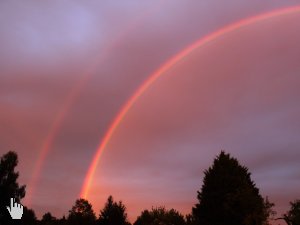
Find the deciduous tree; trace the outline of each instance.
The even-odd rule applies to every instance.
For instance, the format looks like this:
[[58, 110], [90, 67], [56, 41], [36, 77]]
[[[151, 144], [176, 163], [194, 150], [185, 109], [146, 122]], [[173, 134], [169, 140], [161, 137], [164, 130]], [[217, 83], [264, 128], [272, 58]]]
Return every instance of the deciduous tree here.
[[151, 211], [145, 210], [143, 211], [134, 224], [135, 225], [184, 225], [185, 223], [184, 217], [179, 212], [174, 209], [168, 210], [164, 208], [166, 207], [157, 207], [159, 208], [154, 208], [153, 207]]
[[96, 220], [96, 217], [91, 205], [87, 200], [83, 199], [79, 199], [77, 200], [76, 200], [75, 204], [69, 212], [68, 221], [69, 224], [72, 225], [94, 225]]
[[279, 219], [283, 219], [287, 224], [288, 225], [300, 225], [300, 200], [295, 200], [294, 202], [290, 202], [290, 206], [291, 206], [290, 210], [280, 218], [276, 218]]

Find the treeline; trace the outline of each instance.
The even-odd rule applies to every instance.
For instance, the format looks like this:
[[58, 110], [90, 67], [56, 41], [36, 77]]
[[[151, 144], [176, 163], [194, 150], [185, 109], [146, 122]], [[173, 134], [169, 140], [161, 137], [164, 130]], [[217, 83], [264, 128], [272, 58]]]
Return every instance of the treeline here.
[[[263, 198], [255, 184], [247, 167], [240, 165], [237, 159], [222, 151], [214, 160], [212, 166], [204, 171], [203, 185], [197, 193], [197, 204], [191, 208], [191, 213], [185, 216], [176, 210], [163, 207], [156, 207], [142, 211], [133, 224], [134, 225], [269, 225], [272, 220], [283, 220], [288, 225], [300, 225], [300, 200], [296, 200], [290, 203], [290, 208], [282, 217], [275, 218], [274, 204], [270, 202], [268, 198]], [[22, 220], [12, 220], [6, 207], [9, 205], [11, 197], [15, 198], [18, 203], [25, 197], [25, 186], [20, 186], [17, 181], [20, 174], [14, 170], [18, 163], [18, 155], [14, 152], [8, 152], [1, 157], [0, 166], [0, 225], [20, 224], [29, 225], [132, 225], [128, 220], [126, 207], [122, 201], [114, 201], [113, 197], [109, 196], [103, 209], [96, 215], [91, 204], [85, 199], [77, 199], [67, 215], [62, 218], [56, 218], [49, 212], [45, 213], [40, 220], [37, 219], [34, 211], [24, 206]]]

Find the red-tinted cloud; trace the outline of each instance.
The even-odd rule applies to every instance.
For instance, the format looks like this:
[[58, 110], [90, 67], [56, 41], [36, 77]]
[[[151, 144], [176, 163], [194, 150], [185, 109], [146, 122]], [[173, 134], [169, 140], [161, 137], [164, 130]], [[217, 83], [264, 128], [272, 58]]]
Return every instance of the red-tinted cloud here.
[[[39, 216], [49, 210], [58, 216], [67, 213], [78, 196], [86, 172], [100, 140], [119, 109], [142, 82], [167, 59], [195, 40], [227, 24], [258, 13], [299, 3], [295, 0], [264, 2], [258, 0], [247, 2], [233, 0], [222, 3], [215, 1], [183, 2], [174, 0], [163, 2], [158, 1], [136, 2], [77, 2], [67, 3], [48, 1], [40, 3], [33, 1], [21, 2], [0, 2], [0, 25], [2, 30], [0, 38], [0, 114], [1, 154], [13, 148], [20, 154], [20, 182], [29, 184], [37, 158], [50, 128], [61, 109], [65, 107], [68, 94], [84, 74], [90, 73], [90, 77], [69, 109], [52, 144], [34, 194], [32, 206]], [[195, 200], [196, 191], [201, 185], [202, 172], [210, 163], [220, 149], [224, 148], [231, 152], [250, 168], [259, 186], [268, 194], [273, 182], [265, 183], [266, 177], [286, 176], [292, 182], [299, 176], [295, 171], [295, 160], [300, 159], [296, 150], [299, 124], [292, 119], [298, 115], [298, 108], [291, 96], [297, 96], [298, 79], [297, 74], [298, 54], [298, 29], [293, 20], [280, 24], [280, 19], [273, 23], [287, 32], [278, 32], [265, 26], [252, 27], [253, 31], [239, 32], [224, 40], [219, 41], [198, 51], [173, 69], [170, 74], [155, 84], [129, 113], [101, 159], [97, 178], [90, 199], [98, 211], [109, 193], [126, 202], [132, 220], [145, 207], [163, 204], [188, 212]], [[283, 198], [270, 191], [280, 203], [285, 204], [292, 199]], [[272, 78], [258, 75], [272, 73]], [[170, 185], [174, 191], [164, 193]], [[263, 149], [274, 149], [275, 155]], [[282, 74], [287, 74], [288, 80], [282, 78]], [[145, 184], [151, 191], [145, 192]], [[200, 122], [195, 118], [203, 118]]]

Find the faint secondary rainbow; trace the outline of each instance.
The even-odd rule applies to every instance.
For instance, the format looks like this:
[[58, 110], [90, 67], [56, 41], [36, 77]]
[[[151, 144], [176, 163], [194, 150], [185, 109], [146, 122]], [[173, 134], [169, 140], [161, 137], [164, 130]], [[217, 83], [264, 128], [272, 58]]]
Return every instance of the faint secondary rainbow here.
[[130, 23], [120, 32], [115, 39], [100, 52], [95, 56], [93, 61], [90, 64], [85, 70], [83, 74], [71, 89], [67, 95], [62, 106], [56, 115], [42, 144], [41, 149], [37, 158], [29, 183], [26, 198], [26, 205], [31, 205], [32, 197], [36, 189], [37, 183], [39, 178], [46, 158], [50, 151], [56, 137], [59, 132], [66, 117], [69, 111], [85, 87], [88, 82], [95, 74], [96, 69], [99, 67], [99, 62], [100, 62], [108, 57], [110, 52], [133, 30], [137, 28], [143, 21], [151, 15], [155, 13], [165, 2], [161, 2], [161, 4], [157, 5], [146, 10], [142, 12]]
[[64, 102], [63, 107], [59, 110], [54, 119], [52, 123], [48, 133], [42, 145], [41, 150], [39, 153], [38, 158], [34, 167], [34, 169], [29, 182], [26, 200], [26, 205], [30, 205], [32, 200], [32, 196], [36, 189], [36, 185], [42, 169], [45, 160], [59, 131], [68, 112], [89, 79], [93, 75], [90, 71], [92, 69], [94, 69], [95, 65], [92, 65], [89, 71], [86, 72], [84, 76], [76, 83], [68, 94]]
[[98, 163], [102, 153], [110, 140], [115, 131], [130, 109], [135, 103], [150, 86], [161, 76], [173, 66], [188, 55], [194, 50], [205, 45], [210, 42], [215, 40], [220, 37], [226, 34], [244, 27], [264, 20], [276, 17], [300, 12], [300, 5], [289, 7], [287, 8], [279, 9], [269, 12], [261, 14], [248, 18], [239, 21], [226, 26], [218, 30], [203, 37], [175, 55], [166, 62], [160, 67], [151, 75], [141, 85], [123, 106], [117, 115], [112, 122], [104, 136], [93, 158], [85, 178], [80, 195], [81, 198], [87, 198], [93, 179]]

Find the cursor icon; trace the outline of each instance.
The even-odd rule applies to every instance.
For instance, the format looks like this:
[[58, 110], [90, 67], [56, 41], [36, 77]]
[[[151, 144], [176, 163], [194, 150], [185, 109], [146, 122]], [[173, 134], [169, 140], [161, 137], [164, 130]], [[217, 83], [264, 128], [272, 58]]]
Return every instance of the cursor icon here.
[[10, 204], [10, 208], [8, 205], [7, 208], [7, 209], [10, 214], [13, 220], [14, 219], [21, 219], [23, 212], [23, 205], [16, 203], [15, 202], [14, 198], [11, 198]]

